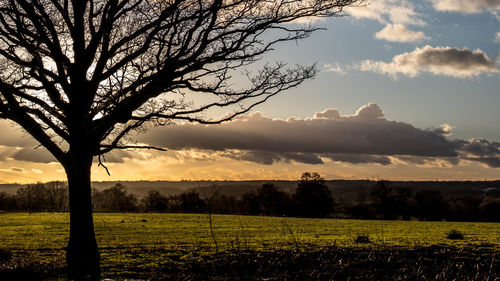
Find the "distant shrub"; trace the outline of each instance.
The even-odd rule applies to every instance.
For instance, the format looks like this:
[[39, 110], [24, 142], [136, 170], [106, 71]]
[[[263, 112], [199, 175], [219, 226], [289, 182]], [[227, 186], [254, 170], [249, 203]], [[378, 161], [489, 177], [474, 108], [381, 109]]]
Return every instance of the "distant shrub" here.
[[364, 234], [360, 234], [360, 236], [359, 234], [355, 240], [356, 243], [371, 243], [369, 236], [370, 235]]
[[464, 238], [464, 237], [463, 233], [457, 230], [453, 229], [447, 233], [447, 239], [458, 240], [463, 240]]

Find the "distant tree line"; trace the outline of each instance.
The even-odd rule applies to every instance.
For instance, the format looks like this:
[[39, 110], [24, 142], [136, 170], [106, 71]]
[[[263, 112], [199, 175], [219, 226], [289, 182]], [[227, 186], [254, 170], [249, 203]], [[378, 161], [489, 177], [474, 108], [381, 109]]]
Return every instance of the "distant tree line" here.
[[460, 195], [449, 194], [445, 197], [440, 191], [432, 190], [421, 190], [415, 192], [408, 188], [391, 186], [391, 182], [384, 180], [380, 180], [375, 183], [367, 197], [360, 194], [357, 199], [350, 202], [345, 202], [339, 206], [338, 211], [353, 218], [386, 219], [403, 219], [407, 220], [415, 218], [421, 220], [476, 221], [500, 221], [500, 197], [464, 194]]
[[67, 187], [65, 183], [59, 182], [50, 182], [44, 184], [40, 183], [28, 185], [17, 190], [16, 194], [10, 195], [4, 192], [0, 192], [0, 210], [12, 210], [36, 212], [43, 211], [48, 211], [52, 212], [61, 211], [69, 211]]
[[[310, 217], [335, 217], [369, 219], [406, 219], [468, 221], [500, 221], [500, 197], [480, 195], [445, 195], [435, 190], [422, 190], [414, 192], [412, 189], [394, 186], [388, 181], [377, 181], [368, 192], [360, 191], [357, 198], [350, 200], [334, 199], [323, 178], [318, 173], [303, 173], [293, 194], [283, 192], [272, 183], [265, 183], [255, 191], [248, 192], [239, 197], [225, 195], [218, 192], [216, 187], [199, 188], [176, 195], [163, 195], [157, 190], [152, 190], [144, 197], [140, 199], [127, 191], [126, 185], [118, 184], [103, 190], [92, 189], [93, 209], [97, 212], [139, 212], [204, 213], [256, 215]], [[68, 199], [67, 188], [63, 182], [48, 182], [50, 183], [28, 185], [17, 190], [15, 194], [0, 193], [0, 210], [37, 212], [41, 211], [58, 212], [68, 211]]]

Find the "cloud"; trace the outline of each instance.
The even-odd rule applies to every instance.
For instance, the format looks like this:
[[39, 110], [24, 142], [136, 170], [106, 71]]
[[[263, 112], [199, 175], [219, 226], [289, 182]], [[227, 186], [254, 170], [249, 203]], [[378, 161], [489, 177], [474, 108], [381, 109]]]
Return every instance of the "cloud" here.
[[400, 154], [436, 156], [447, 156], [454, 155], [454, 145], [448, 141], [441, 135], [435, 132], [422, 130], [405, 123], [386, 120], [381, 109], [375, 104], [369, 104], [362, 107], [353, 115], [341, 115], [336, 109], [329, 109], [316, 114], [314, 118], [284, 120], [267, 118], [258, 113], [248, 116], [244, 116], [234, 121], [216, 125], [185, 124], [154, 128], [148, 133], [141, 136], [141, 142], [176, 150], [187, 149], [204, 149], [221, 151], [231, 149], [288, 153], [340, 153], [381, 154], [385, 155]]
[[387, 120], [379, 106], [375, 104], [369, 104], [362, 107], [353, 115], [341, 115], [336, 109], [329, 109], [315, 114], [313, 118], [300, 119], [292, 118], [285, 120], [267, 118], [258, 113], [248, 116], [243, 116], [234, 121], [216, 125], [185, 124], [154, 128], [139, 138], [141, 142], [176, 150], [194, 149], [220, 151], [222, 156], [233, 159], [249, 161], [264, 164], [271, 164], [279, 161], [312, 164], [323, 164], [322, 158], [351, 163], [374, 163], [386, 165], [391, 163], [388, 155], [413, 155], [435, 157], [455, 157], [458, 145], [446, 139], [443, 131], [418, 129], [409, 124]]
[[328, 154], [323, 156], [330, 159], [334, 161], [344, 162], [354, 164], [373, 164], [388, 165], [392, 163], [390, 157], [384, 156], [375, 155], [357, 154]]
[[[21, 148], [17, 147], [0, 147], [0, 160], [4, 160], [9, 159], [19, 161], [31, 162], [40, 163], [52, 163], [57, 161], [45, 148], [41, 147], [25, 147]], [[111, 163], [123, 163], [125, 158], [131, 158], [131, 155], [128, 151], [116, 150], [109, 153], [105, 154], [105, 158], [106, 162]], [[93, 161], [96, 162], [97, 158]]]
[[474, 138], [467, 141], [462, 141], [462, 146], [461, 150], [466, 153], [476, 156], [482, 157], [489, 156], [500, 156], [500, 142], [491, 142], [484, 139], [480, 139]]
[[448, 124], [442, 124], [440, 127], [440, 128], [435, 129], [435, 132], [441, 135], [445, 136], [449, 136], [451, 135], [453, 130], [453, 126], [452, 126]]
[[383, 24], [388, 24], [421, 25], [427, 24], [421, 19], [421, 15], [417, 13], [411, 1], [401, 0], [378, 0], [376, 1], [371, 1], [366, 5], [359, 7], [352, 7], [345, 9], [349, 14], [355, 18], [360, 19], [370, 19], [375, 20]]
[[423, 72], [427, 72], [436, 75], [441, 75], [459, 78], [464, 78], [476, 76], [486, 73], [490, 74], [499, 72], [499, 68], [495, 65], [495, 61], [489, 58], [486, 53], [479, 49], [472, 51], [465, 48], [461, 49], [448, 47], [432, 47], [428, 45], [422, 48], [417, 48], [411, 53], [404, 53], [393, 57], [392, 62], [365, 60], [358, 65], [359, 69], [363, 71], [371, 71], [392, 76], [394, 79], [400, 75], [404, 75], [410, 77], [417, 77]]
[[[491, 168], [500, 168], [500, 143], [483, 139], [455, 140], [449, 139], [453, 130], [452, 125], [444, 124], [439, 127], [423, 130], [406, 123], [387, 120], [381, 108], [375, 104], [367, 104], [358, 109], [354, 114], [345, 115], [334, 109], [329, 109], [319, 112], [308, 118], [273, 119], [257, 113], [240, 117], [233, 121], [217, 125], [183, 124], [154, 128], [137, 138], [142, 143], [169, 148], [166, 153], [137, 150], [133, 151], [116, 150], [106, 155], [106, 162], [115, 163], [124, 163], [126, 159], [150, 161], [156, 158], [174, 163], [180, 163], [208, 161], [236, 160], [268, 165], [279, 163], [296, 163], [312, 165], [321, 165], [332, 161], [356, 165], [365, 164], [385, 166], [393, 164], [426, 167], [447, 167], [464, 162], [475, 162]], [[24, 140], [23, 134], [14, 137], [0, 138], [0, 142], [16, 146], [0, 145], [0, 161], [20, 161], [38, 163], [50, 163], [56, 160], [42, 147], [36, 149], [30, 141]], [[15, 168], [2, 170], [9, 173], [24, 173], [28, 171]], [[34, 173], [44, 172], [37, 169], [29, 169]], [[22, 143], [27, 146], [18, 146]]]
[[[102, 159], [104, 161], [110, 163], [123, 163], [125, 158], [140, 158], [140, 155], [136, 155], [132, 156], [131, 152], [124, 150], [113, 150], [112, 152], [106, 153]], [[94, 162], [95, 162], [99, 161], [96, 158], [98, 157], [94, 157]]]
[[473, 138], [468, 140], [457, 141], [461, 146], [459, 150], [461, 155], [461, 158], [466, 160], [478, 162], [482, 163], [489, 167], [494, 168], [500, 168], [500, 142], [491, 142], [484, 139]]
[[315, 113], [313, 119], [339, 119], [342, 117], [339, 111], [335, 109], [326, 109], [326, 110], [319, 112]]
[[418, 42], [430, 39], [430, 37], [426, 36], [423, 32], [419, 31], [419, 32], [412, 31], [407, 28], [402, 24], [387, 24], [383, 29], [375, 34], [375, 38], [392, 42], [398, 42], [402, 43], [409, 42]]
[[25, 147], [27, 148], [18, 149], [12, 156], [13, 160], [24, 161], [42, 163], [47, 163], [56, 162], [56, 159], [44, 148], [40, 147], [35, 149], [34, 147]]
[[427, 23], [422, 19], [422, 15], [416, 11], [415, 7], [411, 1], [403, 0], [379, 0], [370, 2], [363, 6], [359, 7], [351, 7], [346, 9], [350, 15], [357, 19], [370, 19], [375, 20], [385, 25], [383, 29], [375, 34], [375, 38], [382, 40], [386, 40], [390, 42], [419, 42], [430, 38], [420, 31], [415, 31], [409, 30], [406, 26], [410, 25], [417, 26], [423, 26]]
[[0, 130], [2, 134], [0, 138], [0, 145], [3, 145], [13, 147], [18, 147], [37, 146], [38, 142], [33, 138], [26, 133], [16, 124], [12, 122], [4, 120], [0, 120]]
[[336, 64], [324, 64], [323, 67], [324, 71], [327, 72], [332, 72], [343, 75], [343, 74], [347, 74], [346, 73], [342, 68], [339, 63], [334, 63]]
[[28, 172], [23, 168], [16, 167], [12, 167], [8, 169], [0, 169], [0, 172], [9, 173], [14, 173], [25, 174]]
[[43, 171], [39, 169], [32, 169], [30, 170], [36, 174], [43, 174]]
[[264, 151], [237, 151], [232, 150], [228, 151], [225, 151], [218, 156], [229, 158], [236, 160], [241, 160], [253, 162], [261, 164], [270, 165], [277, 162], [282, 162], [289, 163], [294, 162], [308, 164], [324, 164], [323, 160], [317, 155], [313, 153], [279, 153]]
[[204, 155], [202, 159], [229, 159], [252, 162], [265, 165], [269, 165], [280, 162], [285, 163], [297, 163], [317, 165], [332, 161], [353, 164], [365, 164], [388, 165], [394, 164], [415, 165], [422, 167], [449, 167], [465, 161], [481, 163], [492, 168], [500, 168], [500, 143], [482, 139], [456, 140], [449, 139], [453, 129], [452, 125], [444, 124], [439, 127], [423, 130], [406, 123], [387, 120], [381, 108], [376, 104], [366, 104], [351, 115], [344, 115], [334, 108], [315, 113], [313, 117], [305, 118], [274, 119], [263, 116], [259, 113], [240, 117], [233, 121], [217, 125], [205, 125], [188, 123], [154, 128], [139, 137], [140, 142], [168, 148], [170, 153], [189, 151], [193, 154], [197, 151]]
[[487, 12], [493, 13], [494, 14], [500, 12], [500, 1], [496, 0], [432, 0], [433, 6], [437, 11], [448, 12], [452, 12], [468, 14]]
[[483, 157], [479, 158], [468, 158], [467, 160], [478, 162], [485, 164], [487, 167], [494, 168], [500, 168], [500, 158], [498, 157]]
[[[4, 121], [0, 121], [0, 129], [3, 133], [0, 137], [0, 161], [10, 160], [40, 163], [52, 163], [58, 161], [43, 147], [38, 145], [38, 143], [31, 137], [22, 132], [20, 129]], [[132, 156], [129, 151], [115, 150], [104, 155], [106, 162], [113, 163], [123, 163], [125, 158], [137, 158], [140, 156], [136, 155]]]
[[500, 32], [497, 32], [495, 35], [495, 37], [494, 42], [499, 43], [500, 43]]
[[415, 156], [394, 156], [396, 157], [391, 157], [394, 164], [395, 163], [402, 164], [420, 167], [450, 167], [456, 165], [458, 165], [460, 161], [460, 157], [439, 157], [439, 158]]

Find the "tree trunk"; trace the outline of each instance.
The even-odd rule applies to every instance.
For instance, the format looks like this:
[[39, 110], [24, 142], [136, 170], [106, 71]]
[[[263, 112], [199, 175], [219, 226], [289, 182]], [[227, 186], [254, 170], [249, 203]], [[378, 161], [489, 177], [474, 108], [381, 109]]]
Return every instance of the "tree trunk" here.
[[91, 175], [92, 155], [82, 155], [81, 151], [73, 155], [70, 151], [67, 161], [64, 166], [67, 174], [69, 193], [70, 217], [70, 235], [67, 249], [66, 258], [68, 270], [68, 280], [100, 280], [100, 256], [95, 237], [92, 212], [91, 195]]

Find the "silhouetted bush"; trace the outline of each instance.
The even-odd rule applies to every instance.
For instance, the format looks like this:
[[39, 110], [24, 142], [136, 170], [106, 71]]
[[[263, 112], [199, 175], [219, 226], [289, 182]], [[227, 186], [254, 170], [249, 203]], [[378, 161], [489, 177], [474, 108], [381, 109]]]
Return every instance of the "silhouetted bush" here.
[[500, 222], [500, 198], [487, 197], [485, 198], [484, 198], [479, 207], [480, 214], [481, 220], [485, 221], [489, 221]]
[[446, 234], [447, 239], [456, 240], [463, 240], [464, 238], [464, 237], [463, 233], [457, 230], [453, 229]]
[[360, 236], [359, 234], [355, 240], [356, 243], [371, 243], [369, 236], [370, 235], [364, 234], [360, 234]]
[[463, 196], [463, 195], [455, 199], [449, 201], [450, 208], [450, 219], [457, 221], [475, 221], [479, 220], [480, 216], [480, 205], [483, 199], [479, 196], [471, 196], [473, 195]]

